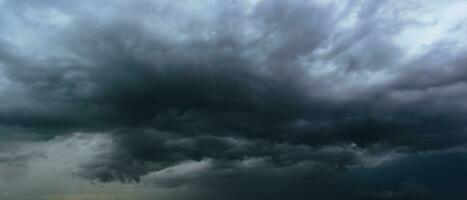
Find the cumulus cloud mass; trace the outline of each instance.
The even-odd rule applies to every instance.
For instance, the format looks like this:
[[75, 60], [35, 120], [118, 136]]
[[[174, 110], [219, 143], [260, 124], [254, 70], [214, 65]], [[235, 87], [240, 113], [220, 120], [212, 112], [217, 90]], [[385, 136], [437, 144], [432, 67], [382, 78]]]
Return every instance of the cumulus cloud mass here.
[[387, 0], [120, 0], [0, 0], [0, 199], [11, 200], [121, 200], [181, 200], [294, 199], [350, 200], [467, 199], [467, 2], [462, 0]]

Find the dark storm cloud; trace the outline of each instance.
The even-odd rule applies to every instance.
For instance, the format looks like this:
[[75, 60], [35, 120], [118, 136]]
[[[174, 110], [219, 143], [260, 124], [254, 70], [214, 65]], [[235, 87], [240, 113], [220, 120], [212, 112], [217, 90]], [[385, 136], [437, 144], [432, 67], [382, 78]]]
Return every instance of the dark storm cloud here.
[[[317, 168], [311, 163], [304, 163], [284, 168], [267, 167], [267, 160], [251, 161], [256, 162], [257, 166], [244, 166], [248, 161], [231, 165], [237, 171], [227, 168], [216, 168], [217, 163], [213, 163], [208, 161], [201, 161], [214, 165], [208, 170], [201, 170], [196, 172], [192, 177], [182, 174], [178, 176], [169, 173], [151, 174], [153, 179], [149, 179], [155, 184], [164, 184], [177, 183], [181, 178], [184, 184], [188, 184], [187, 189], [194, 189], [192, 199], [215, 199], [219, 198], [226, 199], [252, 198], [259, 199], [281, 199], [285, 198], [298, 199], [308, 199], [312, 198], [329, 199], [356, 199], [358, 194], [354, 192], [352, 185], [348, 184], [348, 177], [341, 173], [329, 170], [325, 168]], [[177, 169], [171, 168], [175, 173], [178, 173]], [[191, 165], [189, 163], [183, 165]], [[167, 180], [172, 182], [167, 183]]]
[[369, 169], [356, 169], [351, 172], [351, 176], [357, 179], [354, 181], [360, 184], [362, 188], [366, 188], [367, 191], [362, 191], [361, 195], [371, 199], [464, 199], [467, 195], [465, 188], [467, 185], [466, 179], [467, 174], [464, 168], [466, 166], [465, 151], [456, 152], [456, 151], [451, 152], [431, 153], [406, 156], [396, 160], [397, 161]]
[[[294, 145], [286, 143], [278, 143], [265, 139], [250, 140], [231, 137], [224, 137], [208, 135], [182, 137], [169, 133], [149, 131], [128, 131], [119, 135], [115, 138], [118, 145], [118, 149], [106, 154], [99, 155], [97, 159], [89, 163], [84, 163], [82, 167], [84, 169], [77, 174], [93, 179], [94, 178], [103, 181], [111, 181], [115, 179], [126, 181], [140, 181], [140, 176], [152, 171], [162, 170], [175, 164], [183, 162], [188, 160], [199, 161], [210, 159], [222, 164], [217, 166], [221, 169], [227, 169], [231, 168], [232, 172], [237, 171], [237, 164], [245, 161], [258, 159], [270, 161], [263, 164], [267, 167], [274, 167], [281, 168], [300, 164], [305, 161], [313, 161], [313, 167], [321, 168], [325, 168], [329, 170], [343, 170], [348, 165], [357, 163], [356, 154], [363, 150], [359, 148], [351, 145], [342, 145], [319, 147], [313, 147], [306, 145]], [[134, 137], [136, 133], [139, 137]]]
[[[452, 42], [442, 40], [419, 55], [412, 56], [393, 38], [417, 22], [396, 15], [413, 9], [412, 4], [404, 5], [383, 1], [350, 1], [343, 3], [326, 3], [303, 1], [262, 1], [256, 3], [246, 1], [172, 2], [139, 0], [109, 2], [3, 1], [0, 20], [7, 28], [0, 31], [0, 130], [42, 135], [46, 138], [73, 132], [105, 132], [113, 135], [118, 147], [81, 166], [78, 176], [103, 181], [132, 181], [191, 161], [195, 163], [208, 162], [206, 172], [200, 177], [165, 179], [153, 183], [160, 186], [176, 187], [193, 182], [203, 186], [209, 180], [227, 176], [237, 177], [232, 185], [250, 190], [241, 185], [250, 174], [262, 174], [260, 169], [241, 168], [241, 163], [256, 159], [264, 161], [264, 175], [257, 175], [258, 183], [264, 184], [268, 176], [281, 182], [295, 182], [280, 172], [292, 173], [304, 163], [312, 162], [302, 170], [332, 175], [343, 173], [350, 165], [358, 165], [363, 152], [401, 150], [408, 152], [449, 149], [467, 142], [465, 130], [467, 90], [465, 45], [451, 50]], [[405, 188], [391, 195], [405, 197]], [[369, 196], [385, 198], [383, 194], [369, 192]], [[297, 181], [298, 189], [307, 182]], [[330, 190], [348, 187], [332, 186]], [[17, 29], [31, 34], [24, 36]]]
[[[313, 144], [331, 143], [339, 140], [371, 143], [386, 138], [393, 132], [398, 137], [412, 137], [413, 128], [422, 127], [428, 114], [420, 113], [422, 109], [411, 110], [410, 105], [387, 108], [392, 99], [386, 96], [404, 89], [393, 90], [388, 85], [375, 91], [370, 90], [357, 97], [357, 101], [330, 103], [333, 94], [323, 88], [327, 87], [323, 82], [339, 77], [319, 77], [308, 80], [307, 69], [297, 63], [299, 58], [334, 40], [330, 38], [333, 34], [343, 34], [332, 29], [337, 20], [331, 6], [326, 7], [295, 1], [289, 4], [281, 1], [263, 2], [255, 6], [253, 13], [245, 14], [239, 5], [222, 3], [221, 10], [212, 15], [228, 22], [213, 20], [197, 22], [204, 19], [181, 19], [187, 21], [179, 29], [194, 32], [184, 41], [171, 41], [141, 23], [141, 17], [132, 12], [140, 11], [140, 6], [130, 7], [128, 15], [100, 23], [91, 23], [100, 20], [77, 15], [76, 24], [63, 31], [71, 36], [63, 39], [64, 46], [84, 60], [63, 59], [54, 57], [38, 61], [7, 54], [5, 73], [10, 80], [24, 90], [21, 95], [26, 102], [12, 102], [9, 108], [4, 108], [2, 124], [55, 132], [58, 128], [68, 130], [113, 129], [127, 126], [153, 127], [164, 131], [189, 132], [188, 134], [216, 134], [240, 135], [243, 137], [266, 137], [280, 140], [295, 140]], [[395, 56], [384, 58], [398, 53], [395, 45], [383, 40], [382, 36], [363, 34], [368, 37], [357, 36], [354, 40], [355, 49], [350, 49], [348, 54], [340, 55], [348, 63], [348, 69], [367, 71], [375, 66], [391, 66]], [[363, 26], [355, 31], [369, 32], [370, 29], [383, 31], [391, 26], [380, 28], [367, 21], [377, 21], [374, 15], [379, 5], [364, 5], [360, 15]], [[236, 27], [246, 26], [260, 35], [250, 40]], [[413, 119], [399, 120], [399, 116], [411, 112]], [[454, 121], [447, 121], [445, 123], [456, 128], [462, 125]], [[208, 39], [198, 34], [206, 32], [213, 34]], [[329, 98], [312, 98], [320, 95], [331, 95]], [[373, 45], [372, 51], [363, 49]], [[402, 131], [411, 132], [403, 135], [398, 133]], [[142, 10], [142, 16], [150, 11]], [[383, 110], [386, 116], [378, 116]], [[141, 3], [160, 8], [149, 3]], [[385, 127], [395, 127], [394, 131]], [[436, 109], [434, 115], [440, 114]]]

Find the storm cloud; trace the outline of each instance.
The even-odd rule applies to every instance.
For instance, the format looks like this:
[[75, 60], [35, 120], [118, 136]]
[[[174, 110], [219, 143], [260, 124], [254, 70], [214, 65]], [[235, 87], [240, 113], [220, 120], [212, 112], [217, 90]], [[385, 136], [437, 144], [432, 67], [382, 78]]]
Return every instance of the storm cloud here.
[[[65, 174], [94, 183], [122, 187], [133, 185], [170, 190], [184, 188], [188, 197], [167, 194], [168, 199], [311, 199], [443, 199], [441, 193], [449, 191], [451, 200], [465, 198], [466, 181], [448, 180], [431, 174], [450, 170], [465, 178], [465, 170], [432, 163], [464, 163], [465, 149], [467, 141], [467, 45], [466, 41], [467, 5], [464, 1], [378, 1], [360, 0], [338, 1], [273, 0], [253, 1], [153, 1], [149, 0], [59, 1], [2, 0], [0, 7], [0, 151], [0, 176], [13, 178], [27, 172], [11, 171], [13, 165], [21, 165], [25, 171], [36, 162], [45, 163], [66, 159], [53, 153], [82, 145], [89, 148], [68, 154], [82, 158], [70, 165], [57, 164], [57, 168], [66, 168]], [[394, 182], [379, 181], [387, 173], [395, 173]], [[388, 172], [387, 166], [393, 166], [396, 172]], [[48, 144], [56, 144], [52, 150], [45, 148]]]

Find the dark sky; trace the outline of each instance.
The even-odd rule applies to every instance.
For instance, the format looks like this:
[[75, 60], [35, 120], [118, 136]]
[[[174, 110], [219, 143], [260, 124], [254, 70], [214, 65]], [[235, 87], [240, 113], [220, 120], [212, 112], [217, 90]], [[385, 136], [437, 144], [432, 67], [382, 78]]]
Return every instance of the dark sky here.
[[462, 0], [387, 0], [176, 0], [0, 0], [0, 200], [124, 200], [235, 200], [242, 199], [273, 200], [277, 199], [306, 200], [463, 200], [467, 197], [467, 2]]

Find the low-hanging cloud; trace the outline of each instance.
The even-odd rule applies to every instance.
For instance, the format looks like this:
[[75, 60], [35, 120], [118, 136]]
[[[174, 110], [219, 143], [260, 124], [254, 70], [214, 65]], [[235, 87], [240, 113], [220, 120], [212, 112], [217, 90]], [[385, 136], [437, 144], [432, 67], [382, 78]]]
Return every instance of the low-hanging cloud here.
[[[460, 10], [467, 7], [463, 1], [435, 2], [427, 4], [413, 0], [406, 2], [356, 0], [343, 2], [331, 1], [279, 0], [263, 1], [153, 1], [147, 0], [125, 1], [6, 1], [0, 1], [0, 22], [3, 27], [0, 31], [0, 131], [8, 138], [16, 138], [20, 135], [33, 135], [28, 140], [41, 142], [78, 132], [106, 134], [113, 139], [113, 147], [78, 165], [74, 175], [104, 182], [136, 182], [163, 187], [214, 188], [213, 182], [226, 180], [245, 194], [249, 193], [247, 177], [252, 177], [252, 184], [278, 181], [270, 186], [281, 188], [282, 183], [293, 182], [290, 190], [298, 199], [311, 197], [302, 187], [302, 182], [284, 175], [313, 177], [309, 183], [317, 189], [320, 172], [330, 184], [321, 190], [330, 191], [345, 188], [353, 198], [388, 199], [402, 199], [413, 194], [406, 191], [415, 188], [417, 195], [427, 196], [424, 184], [414, 181], [400, 185], [400, 191], [358, 192], [348, 180], [333, 184], [346, 177], [355, 166], [367, 166], [365, 162], [379, 155], [408, 154], [442, 151], [458, 148], [467, 142], [466, 127], [467, 57], [464, 38], [466, 17]], [[0, 162], [11, 162], [28, 156], [0, 154]], [[441, 14], [439, 18], [429, 15], [432, 8]], [[270, 198], [272, 194], [257, 197]]]

